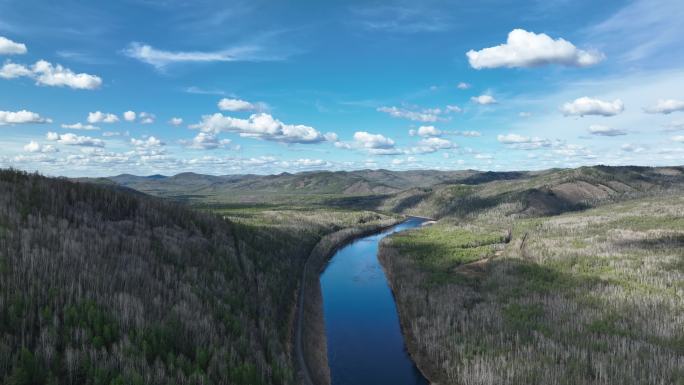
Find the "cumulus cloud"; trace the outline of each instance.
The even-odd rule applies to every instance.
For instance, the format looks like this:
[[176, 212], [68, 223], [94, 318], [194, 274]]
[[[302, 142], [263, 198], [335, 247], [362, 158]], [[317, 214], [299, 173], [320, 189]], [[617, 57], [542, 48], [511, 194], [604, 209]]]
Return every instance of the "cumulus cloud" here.
[[23, 147], [24, 151], [32, 153], [51, 153], [58, 152], [58, 149], [51, 145], [42, 145], [35, 141], [31, 140], [30, 142]]
[[153, 136], [148, 137], [143, 139], [139, 139], [131, 138], [130, 141], [131, 145], [137, 148], [142, 148], [147, 149], [152, 148], [156, 148], [166, 145], [161, 140]]
[[434, 152], [438, 150], [456, 148], [457, 146], [449, 140], [437, 137], [429, 137], [419, 141], [418, 146], [411, 149], [411, 153], [430, 153]]
[[477, 104], [484, 105], [488, 105], [495, 104], [498, 102], [497, 101], [494, 97], [490, 95], [485, 94], [483, 95], [478, 96], [474, 97], [471, 97], [471, 101]]
[[468, 83], [464, 82], [460, 82], [457, 86], [457, 88], [461, 90], [465, 90], [471, 88], [471, 85]]
[[125, 112], [124, 111], [123, 116], [124, 120], [131, 122], [135, 121], [137, 116], [136, 112], [130, 110]]
[[498, 135], [497, 140], [501, 143], [506, 145], [511, 148], [519, 149], [524, 150], [530, 150], [537, 149], [543, 147], [548, 147], [552, 145], [550, 140], [537, 137], [528, 137], [516, 134], [507, 134], [505, 135]]
[[82, 130], [99, 130], [100, 128], [91, 124], [83, 124], [79, 122], [80, 123], [68, 124], [61, 124], [61, 128], [67, 129]]
[[80, 136], [72, 133], [60, 134], [53, 132], [48, 132], [46, 136], [46, 140], [55, 141], [59, 143], [59, 144], [76, 146], [97, 147], [104, 147], [105, 145], [103, 140], [94, 138], [86, 136]]
[[104, 113], [100, 111], [92, 112], [88, 113], [87, 121], [92, 124], [97, 123], [115, 123], [119, 121], [119, 119], [117, 115], [109, 113]]
[[318, 143], [326, 140], [324, 136], [319, 131], [312, 127], [304, 125], [296, 125], [286, 124], [265, 113], [252, 114], [248, 119], [242, 119], [225, 116], [221, 113], [217, 113], [212, 115], [205, 115], [199, 123], [189, 126], [191, 128], [215, 134], [222, 132], [231, 132], [238, 133], [240, 136], [286, 143]]
[[102, 83], [102, 79], [97, 76], [84, 73], [75, 73], [69, 69], [58, 64], [54, 65], [44, 60], [40, 60], [33, 65], [32, 70], [34, 78], [39, 85], [53, 86], [62, 87], [66, 86], [75, 89], [85, 89], [90, 90], [99, 88]]
[[441, 131], [433, 126], [423, 126], [419, 127], [416, 133], [418, 135], [422, 137], [437, 136], [441, 135], [442, 133]]
[[510, 68], [519, 67], [533, 67], [554, 64], [569, 66], [584, 67], [597, 64], [604, 59], [604, 55], [597, 51], [590, 51], [578, 49], [575, 45], [561, 38], [554, 39], [544, 33], [538, 34], [520, 29], [515, 29], [508, 34], [507, 42], [498, 46], [487, 48], [477, 51], [471, 50], [466, 53], [471, 67], [476, 69], [506, 67]]
[[37, 124], [50, 123], [53, 121], [50, 119], [41, 117], [38, 113], [33, 112], [25, 110], [21, 110], [16, 112], [10, 111], [0, 111], [0, 125], [19, 124]]
[[684, 101], [677, 100], [673, 99], [659, 99], [655, 106], [649, 107], [644, 109], [645, 112], [650, 113], [669, 114], [673, 112], [680, 111], [684, 111]]
[[154, 114], [146, 112], [140, 112], [139, 116], [139, 120], [141, 124], [153, 124], [156, 118]]
[[4, 55], [8, 55], [25, 54], [27, 51], [25, 44], [15, 42], [5, 37], [0, 36], [0, 54]]
[[34, 79], [37, 85], [63, 87], [69, 87], [75, 89], [85, 89], [90, 90], [99, 88], [102, 83], [102, 79], [97, 76], [84, 73], [74, 73], [73, 71], [58, 64], [54, 65], [44, 60], [40, 60], [29, 68], [23, 65], [10, 62], [6, 62], [0, 69], [0, 77], [7, 79], [11, 79], [21, 77], [28, 77]]
[[0, 77], [6, 79], [11, 79], [21, 77], [28, 77], [33, 76], [33, 72], [30, 69], [23, 65], [10, 62], [6, 62], [0, 69]]
[[360, 147], [368, 149], [393, 149], [395, 144], [393, 140], [380, 134], [373, 134], [364, 131], [354, 132], [354, 140]]
[[625, 131], [617, 129], [602, 125], [591, 125], [588, 130], [590, 134], [600, 136], [619, 136], [628, 134]]
[[255, 111], [260, 109], [258, 105], [249, 102], [244, 100], [239, 99], [227, 98], [222, 98], [218, 103], [218, 108], [222, 111], [233, 111], [231, 112], [240, 111]]
[[204, 132], [200, 132], [191, 140], [185, 141], [181, 141], [181, 143], [190, 148], [206, 150], [210, 150], [224, 147], [232, 142], [228, 139], [219, 139], [216, 135], [209, 133]]
[[622, 113], [624, 110], [624, 103], [619, 99], [612, 101], [604, 101], [588, 97], [582, 97], [566, 103], [561, 108], [561, 110], [565, 116], [583, 116], [588, 115], [613, 116]]
[[173, 125], [174, 126], [179, 126], [183, 124], [183, 119], [178, 117], [174, 117], [169, 120], [169, 124]]

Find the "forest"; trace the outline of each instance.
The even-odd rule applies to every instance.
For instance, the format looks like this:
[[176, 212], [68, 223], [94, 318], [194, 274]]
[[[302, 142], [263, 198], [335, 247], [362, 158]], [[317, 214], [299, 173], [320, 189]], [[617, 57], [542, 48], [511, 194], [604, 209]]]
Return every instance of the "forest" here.
[[684, 205], [681, 168], [659, 169], [626, 170], [595, 169], [567, 170], [565, 178], [545, 178], [542, 188], [531, 182], [490, 182], [475, 186], [455, 185], [441, 190], [440, 195], [427, 198], [421, 204], [442, 215], [435, 225], [394, 235], [383, 243], [380, 256], [394, 292], [409, 350], [423, 372], [435, 383], [477, 385], [514, 384], [684, 384]]
[[338, 230], [387, 218], [374, 212], [336, 210], [268, 210], [260, 208], [225, 208], [221, 212], [192, 209], [175, 202], [146, 196], [132, 190], [52, 178], [11, 170], [0, 170], [0, 379], [6, 384], [296, 384], [295, 364], [291, 355], [292, 323], [300, 273], [308, 255], [321, 237]]
[[[395, 296], [408, 350], [423, 373], [439, 384], [681, 384], [684, 377], [684, 272], [683, 268], [684, 168], [614, 167], [599, 166], [531, 172], [392, 172], [387, 170], [238, 176], [189, 175], [84, 179], [50, 178], [14, 170], [0, 170], [0, 377], [3, 384], [300, 384], [302, 355], [316, 383], [329, 379], [317, 275], [339, 243], [415, 214], [435, 219], [437, 223], [386, 238], [379, 254]], [[302, 352], [295, 349], [298, 298], [303, 290], [312, 300], [303, 304]]]

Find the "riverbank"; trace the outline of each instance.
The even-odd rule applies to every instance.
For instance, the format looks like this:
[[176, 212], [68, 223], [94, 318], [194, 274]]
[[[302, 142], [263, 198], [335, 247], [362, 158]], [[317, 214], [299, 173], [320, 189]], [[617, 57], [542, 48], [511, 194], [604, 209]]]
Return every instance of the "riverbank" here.
[[298, 292], [297, 308], [295, 312], [294, 341], [294, 356], [298, 364], [300, 383], [307, 385], [329, 385], [331, 381], [327, 353], [327, 347], [323, 309], [323, 302], [319, 277], [329, 260], [338, 250], [356, 239], [379, 232], [403, 222], [406, 218], [398, 217], [384, 220], [363, 226], [343, 229], [323, 237], [313, 249], [305, 265], [302, 275], [301, 286]]

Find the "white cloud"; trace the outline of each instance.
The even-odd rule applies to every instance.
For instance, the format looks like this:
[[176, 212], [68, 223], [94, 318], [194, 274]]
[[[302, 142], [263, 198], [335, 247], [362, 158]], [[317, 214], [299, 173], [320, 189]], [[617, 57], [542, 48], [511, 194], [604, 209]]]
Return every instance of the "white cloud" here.
[[457, 86], [457, 88], [461, 90], [465, 90], [471, 88], [471, 85], [468, 83], [464, 82], [460, 82]]
[[522, 143], [526, 143], [530, 141], [530, 138], [516, 134], [509, 134], [505, 135], [498, 135], [497, 138], [498, 141], [505, 144]]
[[533, 115], [529, 112], [520, 112], [519, 115], [519, 117], [524, 118], [528, 118], [532, 116]]
[[53, 121], [50, 119], [41, 117], [38, 113], [33, 112], [25, 110], [21, 110], [16, 112], [8, 111], [0, 111], [0, 125], [17, 124], [28, 124], [33, 123], [35, 124], [50, 123]]
[[337, 141], [338, 142], [334, 142], [334, 146], [337, 148], [349, 150], [350, 149], [352, 149], [352, 146], [348, 143]]
[[35, 141], [31, 140], [28, 144], [23, 147], [24, 151], [32, 153], [51, 153], [58, 152], [58, 149], [51, 145], [42, 145]]
[[453, 133], [456, 135], [467, 137], [479, 137], [483, 135], [480, 132], [472, 130], [468, 130], [466, 131], [457, 131]]
[[497, 101], [493, 96], [484, 94], [486, 95], [475, 96], [477, 97], [471, 97], [471, 101], [477, 104], [484, 105], [496, 104], [498, 102]]
[[88, 114], [87, 121], [92, 124], [97, 123], [114, 123], [120, 121], [117, 115], [109, 113], [104, 113], [100, 111], [95, 112], [91, 112]]
[[198, 129], [204, 132], [208, 132], [216, 134], [222, 132], [234, 132], [243, 137], [248, 137], [286, 143], [317, 143], [325, 141], [325, 137], [313, 127], [302, 125], [294, 125], [286, 124], [265, 113], [252, 114], [248, 119], [242, 119], [225, 116], [219, 112], [215, 114], [202, 116], [202, 121], [189, 127], [191, 128]]
[[90, 90], [99, 88], [102, 83], [102, 79], [97, 76], [84, 73], [75, 73], [69, 69], [58, 64], [54, 65], [44, 60], [38, 61], [30, 68], [20, 64], [6, 62], [0, 70], [0, 77], [7, 79], [11, 79], [21, 77], [28, 77], [34, 79], [37, 85], [62, 87], [66, 86], [75, 89], [85, 89]]
[[336, 133], [332, 132], [329, 132], [323, 135], [326, 141], [333, 142], [337, 142], [339, 141], [339, 137]]
[[329, 163], [323, 160], [319, 159], [300, 158], [292, 161], [281, 161], [281, 165], [285, 167], [308, 168], [316, 168], [323, 167], [329, 165]]
[[380, 134], [373, 134], [363, 131], [358, 131], [360, 132], [355, 132], [353, 137], [356, 143], [361, 147], [368, 149], [393, 149], [395, 144], [393, 140], [384, 136]]
[[252, 103], [240, 99], [224, 98], [218, 102], [218, 108], [222, 111], [254, 111], [258, 110], [258, 106]]
[[124, 120], [131, 122], [135, 121], [137, 116], [136, 112], [130, 110], [125, 112], [124, 111], [123, 116]]
[[199, 132], [193, 139], [189, 141], [182, 141], [183, 144], [190, 148], [208, 150], [220, 148], [224, 147], [232, 142], [227, 139], [220, 140], [216, 135], [209, 133], [203, 132]]
[[570, 102], [564, 103], [561, 109], [564, 115], [581, 116], [589, 115], [612, 116], [622, 113], [624, 110], [624, 103], [619, 98], [611, 102], [587, 97], [582, 97]]
[[438, 136], [442, 134], [442, 132], [438, 129], [433, 126], [421, 126], [417, 131], [417, 135], [422, 136], [420, 137]]
[[32, 70], [34, 77], [38, 85], [55, 86], [61, 87], [64, 86], [76, 89], [85, 89], [90, 90], [99, 88], [102, 83], [102, 79], [97, 76], [84, 73], [75, 73], [69, 69], [58, 64], [54, 65], [44, 60], [40, 60], [33, 65]]
[[395, 107], [384, 107], [384, 106], [377, 109], [379, 112], [383, 112], [388, 114], [393, 117], [397, 118], [401, 118], [408, 119], [413, 121], [428, 122], [435, 122], [440, 119], [439, 115], [443, 112], [439, 109], [424, 109], [419, 111], [415, 111], [407, 109]]
[[174, 126], [179, 126], [183, 124], [183, 119], [178, 117], [174, 117], [169, 120], [169, 124], [173, 125]]
[[447, 105], [445, 108], [446, 112], [449, 113], [458, 113], [462, 112], [462, 110], [459, 106], [453, 105]]
[[684, 101], [677, 100], [671, 99], [660, 99], [654, 106], [644, 109], [645, 112], [650, 113], [669, 114], [673, 112], [680, 111], [684, 111]]
[[105, 145], [103, 140], [94, 138], [86, 136], [79, 136], [72, 133], [68, 133], [60, 135], [54, 132], [48, 132], [45, 139], [52, 141], [56, 141], [61, 144], [66, 145], [78, 146], [97, 147], [104, 147]]
[[0, 54], [5, 55], [25, 54], [27, 51], [25, 44], [15, 42], [5, 37], [0, 36]]
[[519, 67], [532, 67], [553, 64], [582, 67], [594, 65], [600, 62], [605, 57], [602, 53], [595, 51], [588, 51], [579, 49], [569, 42], [561, 38], [553, 39], [544, 33], [538, 34], [520, 29], [515, 29], [508, 34], [507, 43], [477, 51], [471, 50], [466, 53], [471, 66], [476, 69], [506, 67], [510, 68]]
[[429, 153], [434, 152], [441, 149], [451, 149], [457, 147], [454, 143], [446, 139], [435, 137], [430, 137], [421, 140], [418, 144], [418, 147], [412, 149], [412, 152], [417, 153]]
[[671, 138], [673, 141], [680, 142], [684, 143], [684, 135], [676, 135], [678, 136], [674, 136]]
[[166, 145], [162, 141], [157, 138], [153, 136], [150, 136], [144, 139], [140, 139], [130, 138], [130, 144], [137, 148], [142, 148], [147, 149], [152, 148], [156, 148]]
[[589, 130], [590, 134], [600, 136], [619, 136], [628, 134], [625, 131], [617, 129], [602, 125], [591, 125], [588, 130]]
[[11, 79], [21, 77], [29, 77], [33, 75], [33, 72], [28, 68], [23, 65], [18, 64], [10, 62], [6, 62], [0, 69], [0, 77], [6, 79]]
[[592, 154], [591, 150], [583, 146], [574, 144], [563, 144], [553, 149], [553, 154], [564, 156], [569, 159], [572, 158], [576, 158], [593, 159], [597, 157]]
[[153, 124], [156, 118], [154, 114], [146, 112], [140, 112], [139, 115], [139, 119], [141, 124]]
[[67, 129], [82, 130], [99, 130], [100, 128], [96, 126], [89, 124], [83, 124], [79, 122], [80, 123], [68, 124], [61, 124], [61, 128]]
[[497, 140], [501, 143], [507, 145], [511, 148], [519, 149], [524, 150], [532, 150], [537, 149], [543, 147], [548, 147], [552, 145], [550, 140], [537, 137], [528, 137], [516, 134], [508, 134], [506, 135], [498, 135]]
[[125, 55], [151, 65], [160, 70], [171, 64], [178, 63], [197, 63], [220, 62], [251, 61], [265, 61], [282, 60], [285, 55], [280, 55], [271, 53], [267, 54], [262, 47], [255, 45], [247, 45], [224, 50], [203, 52], [201, 51], [167, 51], [154, 48], [149, 45], [134, 42], [122, 51]]

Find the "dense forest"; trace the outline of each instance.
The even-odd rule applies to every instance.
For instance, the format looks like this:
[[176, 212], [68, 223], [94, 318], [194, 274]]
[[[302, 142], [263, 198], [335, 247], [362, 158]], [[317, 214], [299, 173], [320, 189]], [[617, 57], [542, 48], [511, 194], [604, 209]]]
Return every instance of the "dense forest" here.
[[292, 324], [298, 280], [306, 258], [321, 236], [360, 223], [369, 223], [382, 217], [369, 212], [299, 210], [287, 213], [261, 210], [228, 210], [220, 214], [204, 212], [118, 187], [80, 183], [9, 170], [0, 170], [0, 378], [4, 384], [287, 384], [296, 382], [295, 366], [291, 356]]

